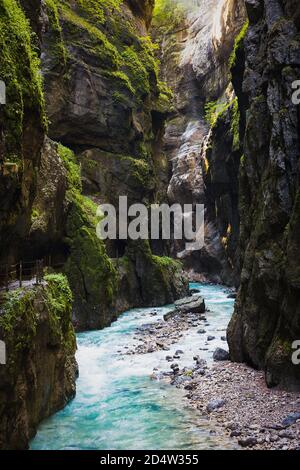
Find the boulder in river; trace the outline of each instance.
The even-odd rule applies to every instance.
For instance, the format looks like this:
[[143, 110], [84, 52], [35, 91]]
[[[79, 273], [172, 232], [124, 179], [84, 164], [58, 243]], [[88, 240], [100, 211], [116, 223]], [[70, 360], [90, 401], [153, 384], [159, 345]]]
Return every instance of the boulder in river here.
[[190, 295], [192, 295], [199, 294], [200, 292], [200, 290], [196, 288], [191, 289], [189, 291]]
[[237, 298], [237, 294], [236, 293], [232, 293], [228, 295], [227, 298], [230, 299], [236, 299]]
[[207, 341], [210, 341], [208, 342], [215, 340], [215, 336], [211, 336], [211, 335], [207, 337]]
[[221, 348], [217, 348], [214, 353], [213, 356], [214, 361], [228, 361], [229, 359], [229, 352]]
[[196, 294], [198, 295], [194, 295], [191, 297], [187, 297], [179, 300], [175, 302], [176, 311], [177, 310], [181, 313], [198, 313], [203, 314], [205, 311], [205, 302], [203, 298], [200, 294]]
[[171, 311], [164, 315], [164, 320], [167, 321], [177, 315], [184, 315], [190, 313], [202, 314], [206, 311], [205, 302], [203, 298], [199, 293], [190, 297], [186, 297], [182, 299], [175, 302], [175, 309]]

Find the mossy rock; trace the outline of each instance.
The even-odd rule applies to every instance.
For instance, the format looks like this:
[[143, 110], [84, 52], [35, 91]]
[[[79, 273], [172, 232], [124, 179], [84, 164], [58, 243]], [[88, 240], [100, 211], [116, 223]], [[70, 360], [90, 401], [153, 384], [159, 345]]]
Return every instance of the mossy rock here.
[[65, 241], [69, 249], [69, 256], [64, 269], [68, 277], [74, 297], [74, 320], [77, 328], [82, 329], [100, 328], [110, 324], [117, 284], [117, 275], [113, 265], [106, 253], [104, 242], [97, 237], [96, 229], [99, 219], [96, 215], [97, 207], [91, 200], [81, 194], [81, 183], [79, 166], [73, 153], [68, 149], [60, 145], [58, 149], [67, 171], [68, 188], [66, 196], [69, 206], [66, 225], [66, 237]]
[[30, 439], [35, 435], [38, 425], [41, 421], [62, 408], [75, 396], [75, 382], [77, 374], [77, 366], [75, 358], [76, 344], [76, 339], [71, 317], [72, 309], [72, 294], [66, 277], [60, 274], [46, 276], [43, 285], [35, 286], [8, 292], [1, 307], [0, 326], [0, 338], [6, 342], [7, 364], [0, 367], [0, 449], [16, 450], [28, 448]]

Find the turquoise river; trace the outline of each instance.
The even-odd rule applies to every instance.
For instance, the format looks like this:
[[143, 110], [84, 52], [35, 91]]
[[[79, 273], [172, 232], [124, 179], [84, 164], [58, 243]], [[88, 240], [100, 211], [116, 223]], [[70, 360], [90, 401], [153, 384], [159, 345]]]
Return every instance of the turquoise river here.
[[[223, 449], [231, 446], [228, 441], [216, 437], [212, 426], [207, 419], [190, 408], [182, 390], [151, 378], [154, 368], [167, 371], [170, 366], [165, 360], [166, 350], [142, 355], [127, 355], [123, 353], [136, 343], [135, 330], [145, 324], [154, 323], [162, 318], [163, 314], [170, 310], [170, 306], [156, 309], [158, 315], [153, 317], [153, 309], [136, 309], [126, 312], [111, 326], [103, 330], [77, 334], [78, 346], [77, 358], [80, 374], [77, 383], [77, 393], [75, 399], [63, 410], [41, 423], [36, 436], [31, 443], [31, 450], [132, 450], [162, 450], [175, 449], [180, 450]], [[198, 354], [211, 364], [213, 352], [217, 346], [224, 346], [225, 331], [233, 310], [233, 300], [229, 298], [225, 288], [218, 285], [191, 284], [191, 288], [199, 288], [206, 302], [208, 308], [206, 328], [207, 334], [203, 337], [197, 333], [197, 329], [191, 327], [179, 340], [167, 354], [171, 354], [179, 349], [185, 351], [179, 366], [187, 366], [193, 364], [193, 355]], [[216, 336], [214, 341], [206, 342], [207, 335]]]

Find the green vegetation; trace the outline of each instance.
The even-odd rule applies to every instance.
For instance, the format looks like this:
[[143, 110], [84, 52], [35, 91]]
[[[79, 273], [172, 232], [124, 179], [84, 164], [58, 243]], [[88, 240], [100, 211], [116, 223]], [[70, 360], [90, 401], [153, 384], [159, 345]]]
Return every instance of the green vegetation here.
[[[122, 0], [79, 0], [75, 3], [67, 0], [48, 0], [52, 6], [52, 10], [55, 11], [54, 5], [65, 22], [64, 29], [64, 47], [74, 46], [86, 49], [89, 54], [94, 54], [103, 68], [102, 74], [112, 80], [113, 97], [116, 103], [127, 104], [128, 98], [134, 97], [138, 105], [148, 95], [157, 93], [155, 86], [158, 77], [159, 63], [155, 55], [156, 47], [149, 36], [142, 36], [129, 18], [122, 13]], [[59, 32], [59, 26], [53, 21], [55, 31]], [[87, 34], [88, 39], [83, 38], [83, 34]]]
[[165, 112], [170, 112], [173, 108], [173, 106], [174, 94], [171, 88], [167, 86], [167, 84], [163, 81], [159, 80], [158, 82], [159, 96], [158, 101], [156, 106], [157, 110], [164, 113]]
[[240, 115], [238, 99], [237, 96], [234, 100], [231, 112], [231, 130], [233, 137], [233, 141], [232, 150], [237, 152], [240, 148]]
[[130, 178], [130, 186], [140, 188], [140, 187], [149, 189], [154, 186], [153, 176], [151, 173], [149, 163], [144, 159], [139, 159], [128, 156], [117, 155], [118, 157], [124, 165], [124, 169], [128, 168], [127, 169], [128, 173], [128, 178]]
[[[64, 349], [67, 353], [75, 353], [76, 341], [71, 319], [72, 305], [72, 294], [66, 277], [61, 274], [47, 275], [44, 280], [48, 283], [44, 286], [38, 286], [29, 290], [23, 289], [8, 292], [5, 296], [3, 308], [3, 313], [0, 317], [0, 329], [1, 329], [8, 348], [8, 366], [14, 369], [17, 360], [22, 360], [22, 356], [19, 353], [34, 347], [34, 342], [37, 335], [39, 326], [43, 321], [47, 321], [49, 325], [49, 344], [57, 345]], [[48, 314], [46, 318], [40, 316], [41, 309]]]
[[208, 102], [205, 106], [205, 117], [206, 121], [210, 124], [211, 128], [215, 127], [218, 121], [225, 117], [228, 110], [230, 111], [230, 115], [231, 123], [230, 130], [232, 134], [233, 138], [232, 149], [234, 151], [238, 151], [240, 147], [240, 135], [239, 131], [240, 125], [240, 116], [238, 100], [236, 96], [232, 101], [226, 102], [220, 101]]
[[175, 260], [165, 256], [163, 257], [156, 256], [151, 254], [150, 260], [151, 264], [147, 271], [147, 279], [145, 279], [145, 290], [150, 289], [150, 293], [156, 292], [156, 296], [159, 291], [162, 291], [166, 297], [172, 298], [172, 293], [175, 282], [176, 275], [178, 275], [182, 270], [182, 266], [181, 262]]
[[82, 187], [80, 172], [80, 168], [76, 159], [76, 157], [73, 152], [69, 149], [58, 143], [58, 153], [63, 162], [65, 167], [67, 171], [67, 176], [69, 196], [70, 202], [74, 198], [80, 193], [81, 195]]
[[233, 103], [233, 101], [229, 102], [219, 101], [220, 100], [216, 101], [208, 102], [205, 106], [205, 119], [210, 125], [213, 128], [216, 124], [219, 118], [223, 116]]
[[127, 72], [133, 87], [137, 93], [141, 94], [141, 95], [150, 93], [150, 85], [149, 81], [148, 72], [145, 65], [141, 60], [134, 47], [130, 46], [125, 48], [122, 53], [122, 58], [124, 62], [124, 66]]
[[51, 37], [50, 41], [51, 51], [52, 57], [57, 59], [57, 63], [60, 64], [66, 65], [67, 57], [67, 51], [63, 41], [62, 30], [60, 22], [57, 4], [55, 0], [46, 0], [46, 9], [49, 20], [51, 27]]
[[[129, 79], [128, 75], [125, 74], [125, 72], [119, 70], [111, 73], [111, 76], [121, 81], [121, 88], [125, 86], [131, 94], [133, 94], [135, 93], [135, 89], [133, 88], [132, 84]], [[118, 93], [117, 91], [116, 93]]]
[[160, 266], [164, 268], [167, 268], [176, 271], [180, 269], [182, 269], [182, 264], [180, 261], [164, 256], [165, 257], [154, 256], [153, 254], [152, 258], [155, 263]]
[[[66, 34], [69, 39], [65, 39], [67, 47], [69, 41], [73, 44], [80, 47], [84, 47], [93, 52], [102, 63], [104, 67], [108, 67], [110, 69], [117, 69], [120, 65], [120, 59], [119, 54], [115, 46], [110, 41], [104, 33], [91, 22], [88, 21], [77, 13], [66, 4], [62, 4], [59, 0], [54, 0], [60, 4], [59, 9], [60, 13], [67, 22], [66, 27]], [[85, 30], [89, 37], [89, 41], [86, 43], [76, 43], [81, 36], [79, 29]]]
[[123, 0], [77, 0], [78, 5], [80, 6], [80, 10], [84, 13], [88, 14], [90, 18], [94, 18], [94, 21], [100, 24], [103, 24], [105, 20], [105, 15], [115, 13], [119, 14], [120, 10], [120, 6]]
[[41, 130], [46, 128], [46, 120], [44, 108], [44, 101], [42, 89], [42, 80], [40, 72], [40, 63], [32, 42], [32, 33], [28, 22], [17, 0], [2, 0], [0, 6], [0, 61], [1, 65], [0, 74], [0, 79], [4, 81], [6, 85], [7, 99], [7, 105], [3, 108], [4, 120], [4, 141], [6, 158], [11, 161], [15, 161], [22, 160], [22, 140], [24, 125], [25, 108], [27, 113], [31, 111], [33, 115], [39, 116]]
[[229, 62], [230, 68], [234, 67], [236, 63], [237, 54], [240, 48], [241, 48], [245, 37], [249, 26], [249, 20], [247, 20], [244, 24], [240, 32], [235, 39], [234, 47], [230, 57]]
[[34, 300], [36, 294], [34, 290], [26, 291], [22, 289], [18, 289], [5, 295], [5, 302], [3, 308], [3, 314], [0, 318], [0, 327], [3, 331], [6, 342], [8, 341], [8, 349], [13, 343], [14, 347], [12, 348], [17, 353], [18, 351], [29, 347], [33, 338], [36, 334], [37, 322], [37, 313], [34, 309]]
[[67, 278], [62, 274], [50, 274], [44, 277], [47, 284], [44, 300], [49, 313], [50, 330], [51, 334], [51, 340], [53, 344], [63, 344], [68, 352], [74, 352], [76, 348], [76, 340], [74, 330], [72, 324], [72, 309], [73, 297]]
[[93, 201], [81, 194], [82, 186], [81, 188], [80, 170], [73, 152], [59, 144], [58, 149], [59, 154], [62, 159], [67, 170], [68, 187], [66, 198], [70, 206], [67, 223], [67, 236], [66, 241], [69, 246], [70, 251], [70, 255], [65, 266], [65, 271], [68, 277], [72, 291], [73, 291], [77, 306], [82, 309], [83, 313], [85, 308], [94, 309], [96, 315], [100, 315], [104, 307], [110, 307], [117, 288], [117, 273], [111, 261], [106, 253], [104, 242], [97, 237], [96, 230], [96, 226], [100, 219], [96, 214], [97, 208]]
[[31, 217], [31, 221], [32, 223], [40, 218], [41, 214], [39, 212], [37, 208], [32, 208]]
[[177, 28], [181, 27], [185, 17], [187, 7], [185, 1], [175, 0], [155, 0], [155, 7], [153, 15], [153, 25], [163, 29], [164, 33], [167, 33], [171, 31], [175, 31]]

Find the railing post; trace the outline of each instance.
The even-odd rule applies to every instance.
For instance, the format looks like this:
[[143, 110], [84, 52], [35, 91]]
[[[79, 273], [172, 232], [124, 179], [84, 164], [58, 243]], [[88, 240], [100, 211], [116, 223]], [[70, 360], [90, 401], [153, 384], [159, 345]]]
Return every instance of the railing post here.
[[40, 262], [40, 281], [42, 284], [43, 280], [43, 269], [44, 261], [43, 258]]
[[38, 286], [38, 261], [36, 261], [35, 266], [36, 274], [35, 272], [36, 276], [36, 283]]
[[38, 284], [41, 284], [41, 260], [38, 260]]
[[19, 287], [22, 288], [22, 279], [23, 281], [22, 276], [22, 261], [20, 261], [19, 266]]

